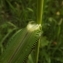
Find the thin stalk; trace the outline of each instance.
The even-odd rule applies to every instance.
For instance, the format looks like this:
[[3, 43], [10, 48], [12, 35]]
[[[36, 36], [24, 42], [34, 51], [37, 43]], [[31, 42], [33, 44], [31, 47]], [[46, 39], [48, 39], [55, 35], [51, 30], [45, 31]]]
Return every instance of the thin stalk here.
[[[43, 14], [44, 1], [45, 0], [37, 0], [37, 22], [39, 25], [40, 23], [42, 27]], [[36, 48], [36, 59], [35, 63], [38, 63], [39, 58], [38, 60], [39, 56], [39, 52], [40, 44], [40, 40], [39, 38]], [[42, 28], [41, 29], [42, 31]]]
[[42, 24], [43, 16], [43, 11], [44, 7], [43, 9], [44, 5], [44, 0], [37, 0], [37, 22], [38, 24]]

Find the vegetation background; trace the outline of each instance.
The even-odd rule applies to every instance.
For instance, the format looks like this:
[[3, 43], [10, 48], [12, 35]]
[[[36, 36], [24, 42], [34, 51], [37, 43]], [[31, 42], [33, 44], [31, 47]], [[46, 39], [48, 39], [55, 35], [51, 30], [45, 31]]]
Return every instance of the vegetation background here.
[[[43, 44], [42, 42], [41, 45], [39, 57], [39, 63], [63, 63], [63, 0], [45, 0], [44, 5], [44, 10], [43, 21], [42, 25], [43, 29], [43, 33], [42, 40]], [[7, 42], [7, 41], [13, 34], [17, 29], [24, 28], [27, 24], [29, 21], [36, 21], [36, 13], [37, 7], [36, 9], [37, 3], [37, 1], [35, 0], [0, 0], [0, 43], [2, 43], [4, 48], [4, 50]], [[0, 44], [0, 54], [2, 53], [3, 49]], [[11, 32], [12, 31], [14, 32]]]

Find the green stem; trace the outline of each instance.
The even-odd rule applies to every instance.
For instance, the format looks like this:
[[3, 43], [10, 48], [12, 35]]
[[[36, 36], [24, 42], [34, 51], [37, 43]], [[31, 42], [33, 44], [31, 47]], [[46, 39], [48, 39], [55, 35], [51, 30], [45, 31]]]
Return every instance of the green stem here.
[[[37, 0], [37, 22], [38, 24], [42, 24], [43, 16], [43, 10], [44, 4], [44, 0]], [[39, 56], [39, 52], [40, 44], [40, 38], [39, 40], [36, 47], [36, 59], [35, 63], [39, 63], [38, 62], [39, 58], [38, 60]], [[41, 30], [42, 30], [42, 29], [41, 28]]]
[[44, 0], [37, 0], [37, 22], [38, 24], [42, 24], [43, 16], [43, 10], [44, 4]]
[[40, 44], [40, 38], [36, 46], [36, 58], [35, 63], [39, 63], [38, 62], [39, 58], [38, 60], [39, 56], [39, 52]]

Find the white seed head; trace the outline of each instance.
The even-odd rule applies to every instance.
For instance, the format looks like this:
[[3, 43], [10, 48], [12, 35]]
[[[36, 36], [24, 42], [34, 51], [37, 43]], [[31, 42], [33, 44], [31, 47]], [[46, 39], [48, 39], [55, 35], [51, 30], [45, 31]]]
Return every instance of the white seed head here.
[[29, 23], [27, 26], [27, 30], [29, 30], [31, 32], [39, 29], [41, 25], [42, 24], [33, 24]]

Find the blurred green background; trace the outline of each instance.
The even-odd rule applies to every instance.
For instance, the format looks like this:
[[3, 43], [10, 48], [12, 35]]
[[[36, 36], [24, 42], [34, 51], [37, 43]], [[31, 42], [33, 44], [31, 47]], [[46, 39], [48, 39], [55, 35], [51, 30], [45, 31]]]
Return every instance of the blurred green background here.
[[[44, 5], [44, 11], [43, 20], [42, 24], [43, 30], [42, 42], [45, 42], [45, 44], [41, 44], [40, 53], [39, 59], [39, 63], [63, 63], [63, 0], [45, 0]], [[36, 21], [36, 15], [37, 5], [37, 1], [35, 0], [0, 0], [0, 40], [1, 44], [3, 42], [4, 47], [6, 44], [6, 42], [10, 37], [17, 29], [24, 28], [27, 24], [29, 21]], [[2, 52], [2, 48], [1, 46], [1, 50]]]

